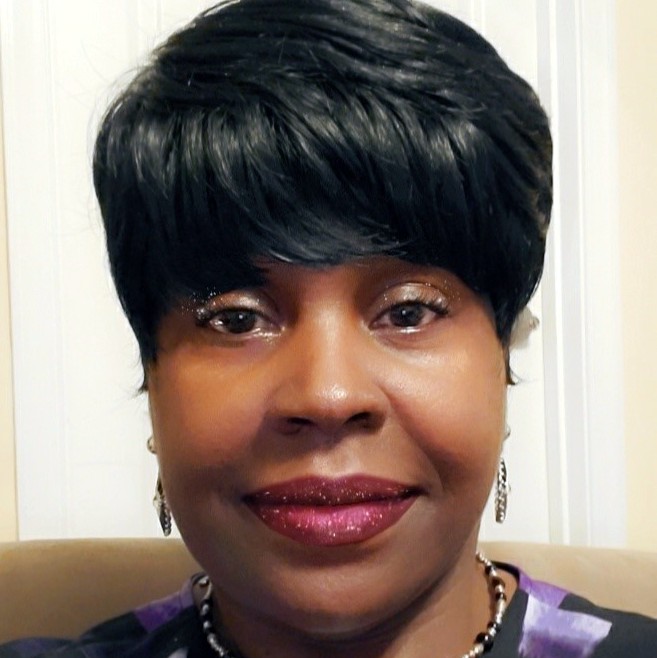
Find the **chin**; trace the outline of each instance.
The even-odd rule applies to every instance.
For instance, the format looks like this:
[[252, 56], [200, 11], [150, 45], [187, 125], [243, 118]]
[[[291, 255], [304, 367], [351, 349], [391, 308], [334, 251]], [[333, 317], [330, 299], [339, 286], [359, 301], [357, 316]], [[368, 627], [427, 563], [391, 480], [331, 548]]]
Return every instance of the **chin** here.
[[[423, 600], [434, 584], [429, 573], [413, 573], [412, 569], [400, 569], [398, 565], [390, 567], [388, 578], [378, 570], [369, 573], [362, 563], [356, 567], [352, 565], [328, 569], [326, 573], [307, 573], [293, 579], [279, 578], [277, 586], [272, 582], [267, 590], [262, 590], [250, 601], [253, 613], [267, 616], [277, 624], [311, 640], [326, 642], [346, 642], [377, 634], [379, 628], [389, 630], [393, 627], [392, 620], [412, 615], [417, 603]], [[413, 577], [410, 581], [403, 576], [410, 572]]]
[[335, 601], [319, 602], [314, 606], [309, 606], [307, 600], [304, 608], [279, 610], [277, 616], [278, 623], [288, 627], [295, 632], [305, 636], [310, 640], [320, 641], [345, 642], [374, 633], [377, 628], [383, 626], [388, 627], [387, 622], [400, 611], [386, 606], [377, 606], [365, 601], [357, 601], [351, 600], [348, 605], [337, 606]]

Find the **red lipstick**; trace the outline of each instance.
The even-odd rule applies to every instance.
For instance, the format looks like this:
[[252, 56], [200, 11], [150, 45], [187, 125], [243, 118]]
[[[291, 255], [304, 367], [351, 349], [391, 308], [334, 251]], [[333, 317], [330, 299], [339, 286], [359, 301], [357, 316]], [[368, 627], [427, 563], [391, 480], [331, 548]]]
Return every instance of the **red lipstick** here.
[[380, 533], [397, 522], [411, 506], [421, 492], [418, 488], [388, 480], [361, 475], [335, 479], [308, 477], [275, 484], [246, 495], [243, 500], [255, 514], [271, 529], [287, 537], [304, 544], [322, 546], [336, 546], [362, 542]]

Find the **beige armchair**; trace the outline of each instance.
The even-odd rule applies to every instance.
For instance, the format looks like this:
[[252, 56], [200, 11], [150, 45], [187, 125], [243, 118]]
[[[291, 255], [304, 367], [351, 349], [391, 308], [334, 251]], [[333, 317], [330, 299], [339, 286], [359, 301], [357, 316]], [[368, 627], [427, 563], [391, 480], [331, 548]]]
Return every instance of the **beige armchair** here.
[[[176, 540], [127, 539], [123, 540], [80, 540], [23, 542], [0, 544], [0, 643], [21, 637], [38, 636], [74, 637], [96, 623], [147, 602], [176, 591], [187, 577], [198, 569], [182, 543]], [[533, 544], [491, 543], [483, 546], [490, 559], [509, 562], [519, 566], [536, 578], [549, 581], [581, 594], [601, 605], [638, 612], [657, 617], [657, 554], [632, 551], [565, 547]]]

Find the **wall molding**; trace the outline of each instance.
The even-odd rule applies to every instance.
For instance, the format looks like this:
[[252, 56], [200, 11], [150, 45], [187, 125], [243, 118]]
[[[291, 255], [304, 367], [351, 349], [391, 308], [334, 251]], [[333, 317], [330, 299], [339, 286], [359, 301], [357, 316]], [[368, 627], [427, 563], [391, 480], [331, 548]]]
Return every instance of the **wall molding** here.
[[[4, 145], [2, 125], [0, 122], [0, 511], [0, 542], [17, 540], [16, 480], [13, 405], [12, 358], [9, 292], [9, 272], [7, 240], [7, 219], [5, 193], [4, 160]], [[2, 94], [0, 90], [0, 108], [2, 103]]]
[[538, 3], [542, 65], [539, 90], [551, 116], [555, 147], [555, 206], [543, 285], [544, 355], [546, 390], [546, 421], [551, 541], [587, 545], [624, 545], [626, 529], [626, 506], [623, 425], [623, 388], [620, 287], [620, 269], [618, 207], [614, 8], [612, 0], [576, 0], [567, 4], [556, 0], [543, 0]]
[[[58, 242], [51, 237], [57, 234], [57, 177], [55, 151], [54, 117], [42, 108], [53, 108], [49, 31], [47, 3], [26, 3], [18, 12], [14, 2], [0, 3], [0, 37], [2, 44], [3, 115], [5, 130], [8, 236], [11, 273], [11, 295], [17, 477], [19, 530], [33, 518], [38, 517], [44, 536], [62, 536], [66, 527], [65, 492], [65, 477], [52, 477], [53, 472], [65, 474], [67, 470], [64, 435], [64, 404], [58, 393], [61, 389], [61, 361]], [[44, 327], [35, 341], [35, 333], [24, 328]], [[29, 266], [20, 267], [20, 259], [29, 254]], [[17, 193], [26, 185], [33, 186], [31, 194]], [[39, 483], [38, 488], [26, 486], [25, 478]], [[29, 143], [25, 142], [26, 135], [20, 126], [29, 126]], [[30, 454], [39, 454], [40, 460], [29, 459]]]

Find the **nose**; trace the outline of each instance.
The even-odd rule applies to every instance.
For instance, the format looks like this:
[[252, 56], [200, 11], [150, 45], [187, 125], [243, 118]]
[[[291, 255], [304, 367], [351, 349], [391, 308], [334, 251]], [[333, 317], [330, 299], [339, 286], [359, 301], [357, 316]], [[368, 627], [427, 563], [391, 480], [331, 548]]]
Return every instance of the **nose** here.
[[352, 432], [375, 432], [383, 423], [386, 412], [386, 397], [375, 376], [376, 368], [362, 331], [345, 323], [325, 321], [297, 327], [288, 338], [285, 348], [278, 355], [277, 371], [279, 375], [270, 400], [270, 416], [277, 430], [285, 435], [312, 434], [325, 439], [334, 439]]

